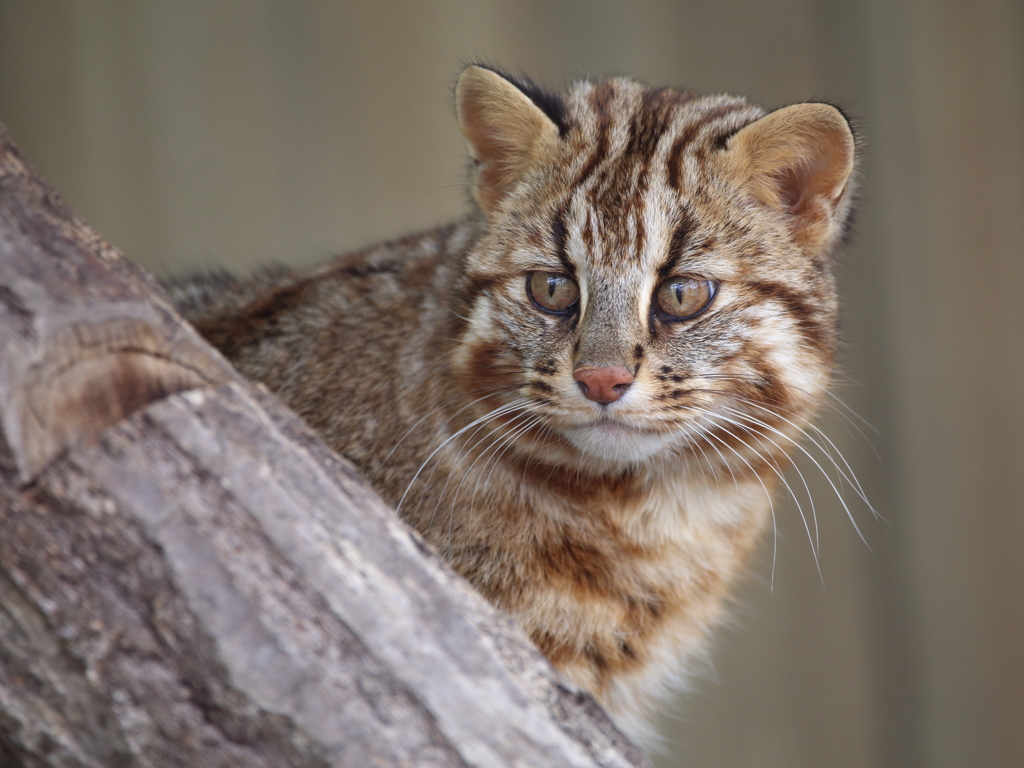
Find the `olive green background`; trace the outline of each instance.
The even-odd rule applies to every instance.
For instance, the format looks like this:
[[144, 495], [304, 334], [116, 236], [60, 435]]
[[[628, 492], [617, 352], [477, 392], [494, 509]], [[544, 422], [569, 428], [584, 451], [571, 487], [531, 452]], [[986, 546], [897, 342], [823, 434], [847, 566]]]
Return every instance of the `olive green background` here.
[[462, 63], [483, 59], [557, 87], [573, 79], [625, 73], [656, 84], [741, 93], [768, 107], [816, 98], [840, 103], [856, 118], [863, 141], [861, 198], [855, 237], [840, 266], [845, 347], [837, 395], [873, 426], [828, 413], [821, 425], [850, 462], [885, 522], [877, 521], [844, 482], [839, 487], [868, 543], [862, 543], [827, 481], [809, 460], [800, 465], [812, 486], [820, 532], [820, 575], [796, 507], [780, 501], [776, 537], [769, 535], [713, 655], [714, 670], [665, 714], [666, 750], [658, 766], [980, 768], [1024, 765], [1024, 4], [1017, 0], [799, 0], [438, 2], [0, 0], [0, 115], [27, 156], [85, 218], [131, 257], [161, 276], [222, 265], [241, 271], [269, 261], [305, 262], [457, 217], [466, 208], [465, 155], [451, 107], [451, 88]]

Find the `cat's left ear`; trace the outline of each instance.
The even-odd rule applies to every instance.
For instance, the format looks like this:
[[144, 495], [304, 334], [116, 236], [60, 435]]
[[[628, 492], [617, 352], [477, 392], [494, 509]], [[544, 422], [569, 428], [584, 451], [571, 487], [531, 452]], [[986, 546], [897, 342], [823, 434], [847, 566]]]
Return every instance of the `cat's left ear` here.
[[730, 139], [727, 151], [741, 180], [759, 203], [785, 213], [795, 239], [810, 254], [829, 247], [842, 235], [850, 207], [856, 152], [856, 144], [848, 121], [838, 109], [827, 104], [807, 103], [782, 108], [744, 127]]
[[[559, 127], [548, 113], [561, 105], [554, 97], [547, 96], [530, 84], [524, 84], [480, 66], [469, 66], [463, 71], [456, 88], [456, 107], [460, 127], [468, 142], [470, 153], [476, 164], [473, 193], [480, 207], [489, 215], [493, 214], [509, 190], [522, 179], [530, 168], [550, 155], [559, 140]], [[536, 97], [545, 101], [548, 110], [542, 109], [527, 91], [536, 91]]]

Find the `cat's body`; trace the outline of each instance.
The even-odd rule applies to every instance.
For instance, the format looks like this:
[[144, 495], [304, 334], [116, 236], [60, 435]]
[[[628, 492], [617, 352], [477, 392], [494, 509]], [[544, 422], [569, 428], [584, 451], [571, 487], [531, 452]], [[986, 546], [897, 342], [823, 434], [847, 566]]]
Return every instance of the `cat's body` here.
[[578, 84], [560, 100], [481, 67], [464, 72], [457, 93], [460, 122], [477, 165], [475, 195], [481, 209], [458, 224], [356, 253], [306, 273], [268, 272], [248, 282], [224, 277], [180, 285], [172, 292], [185, 315], [248, 376], [265, 382], [362, 471], [389, 502], [492, 602], [514, 615], [552, 662], [600, 700], [627, 730], [640, 735], [651, 708], [692, 664], [722, 610], [722, 599], [766, 522], [780, 469], [825, 392], [835, 355], [835, 295], [827, 259], [845, 220], [855, 148], [845, 120], [830, 106], [801, 104], [769, 115], [737, 98], [644, 88], [628, 80]]

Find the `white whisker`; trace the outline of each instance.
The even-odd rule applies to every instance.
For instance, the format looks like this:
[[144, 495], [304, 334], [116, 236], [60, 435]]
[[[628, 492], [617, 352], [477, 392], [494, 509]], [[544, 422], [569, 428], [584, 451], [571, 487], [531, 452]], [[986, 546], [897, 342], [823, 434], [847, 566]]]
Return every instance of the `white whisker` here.
[[[771, 494], [761, 477], [753, 467], [738, 451], [716, 435], [710, 429], [705, 432], [705, 436], [716, 439], [725, 447], [732, 451], [750, 470], [753, 475], [758, 481], [765, 493], [768, 500], [772, 519], [775, 536], [773, 551], [773, 562], [771, 578], [772, 589], [774, 585], [774, 576], [775, 564], [777, 553], [777, 526], [773, 499]], [[728, 465], [720, 451], [716, 448], [724, 462]]]
[[[481, 485], [488, 486], [492, 474], [504, 454], [512, 445], [518, 437], [530, 429], [537, 423], [538, 419], [530, 414], [519, 414], [527, 417], [525, 422], [504, 436], [494, 444], [485, 449], [485, 453], [494, 451], [484, 464], [481, 471], [487, 470], [488, 464], [491, 468], [481, 483], [479, 476], [468, 506], [473, 509]], [[451, 515], [454, 516], [454, 506], [462, 487], [461, 483], [452, 500]], [[450, 516], [449, 539], [449, 552], [451, 545], [451, 518]], [[474, 464], [482, 456], [474, 460]], [[466, 477], [470, 474], [467, 470]]]
[[[451, 403], [463, 399], [463, 393], [457, 393], [446, 399], [415, 422], [402, 436], [395, 444], [385, 458], [384, 463], [387, 463], [404, 440], [425, 421], [433, 415], [447, 407]], [[455, 416], [494, 395], [500, 393], [501, 389], [482, 387], [468, 391], [464, 394], [469, 394], [490, 389], [486, 394], [467, 403], [450, 415], [444, 422], [448, 424]], [[506, 389], [511, 390], [518, 389], [518, 385], [511, 385]]]
[[[870, 550], [871, 548], [856, 522], [850, 509], [832, 479], [811, 453], [804, 448], [800, 442], [780, 431], [762, 422], [757, 422], [761, 425], [790, 441], [794, 447], [805, 455], [812, 461], [829, 483], [844, 509], [859, 537]], [[751, 401], [741, 400], [744, 402], [779, 418], [797, 430], [821, 450], [825, 455], [829, 455], [803, 428], [778, 413]], [[861, 499], [876, 516], [878, 515], [857, 482], [850, 479], [839, 465], [833, 459], [833, 465], [843, 478], [845, 478]]]
[[[803, 485], [810, 508], [814, 531], [813, 536], [805, 513], [799, 498], [790, 485], [774, 456], [761, 456], [768, 464], [784, 486], [796, 505], [810, 543], [814, 561], [823, 585], [824, 581], [819, 559], [820, 545], [820, 538], [818, 522], [813, 497], [805, 477], [797, 465], [792, 465]], [[782, 453], [786, 453], [779, 444], [766, 435], [756, 432], [746, 425], [723, 416], [725, 420], [752, 435], [764, 447], [763, 439], [769, 442]], [[747, 415], [733, 409], [725, 409], [735, 413], [740, 418], [760, 424], [755, 420], [751, 420]]]
[[[473, 452], [479, 445], [493, 436], [495, 429], [488, 429], [488, 422], [479, 424], [469, 435], [467, 439], [471, 439], [483, 430], [487, 429], [483, 435], [470, 445], [463, 444], [459, 449], [454, 461], [455, 465], [461, 467], [464, 454]], [[450, 473], [446, 478], [440, 492], [436, 494], [438, 503], [447, 496], [447, 491], [452, 478]], [[432, 526], [437, 510], [436, 505], [425, 526], [425, 530], [429, 530]], [[461, 479], [456, 495], [467, 477], [468, 471], [476, 460], [474, 459], [462, 474]], [[518, 413], [512, 419], [513, 423], [523, 415]], [[429, 481], [437, 467], [435, 466], [427, 480]]]
[[[507, 433], [503, 435], [480, 452], [473, 459], [462, 471], [460, 481], [454, 492], [450, 505], [450, 524], [457, 500], [465, 483], [470, 477], [473, 468], [479, 460], [487, 456], [491, 451], [495, 451], [509, 439], [509, 434], [518, 434], [519, 427], [516, 422], [525, 417], [528, 424], [531, 417], [530, 412], [526, 411], [514, 416], [509, 424], [504, 425], [511, 429], [511, 433]], [[470, 450], [475, 449], [486, 437], [474, 444]], [[471, 506], [475, 497], [470, 501]], [[441, 494], [442, 498], [447, 494]], [[447, 490], [447, 481], [445, 487]]]
[[529, 402], [526, 398], [520, 398], [507, 404], [500, 406], [462, 428], [450, 436], [434, 449], [421, 464], [412, 478], [396, 507], [396, 511], [400, 512], [408, 492], [416, 481], [423, 469], [437, 453], [453, 440], [457, 438], [470, 428], [502, 415], [521, 409]]

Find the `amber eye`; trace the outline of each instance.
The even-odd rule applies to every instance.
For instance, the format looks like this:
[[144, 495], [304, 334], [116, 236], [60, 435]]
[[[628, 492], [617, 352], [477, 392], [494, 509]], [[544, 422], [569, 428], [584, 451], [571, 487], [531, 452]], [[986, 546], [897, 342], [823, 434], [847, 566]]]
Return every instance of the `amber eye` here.
[[530, 272], [527, 277], [527, 291], [533, 302], [540, 308], [548, 312], [561, 313], [569, 309], [577, 300], [579, 296], [579, 288], [575, 281], [561, 272]]
[[686, 277], [674, 277], [666, 280], [658, 287], [656, 294], [657, 307], [672, 320], [689, 319], [703, 312], [710, 304], [715, 294], [717, 287], [715, 283], [709, 280]]

